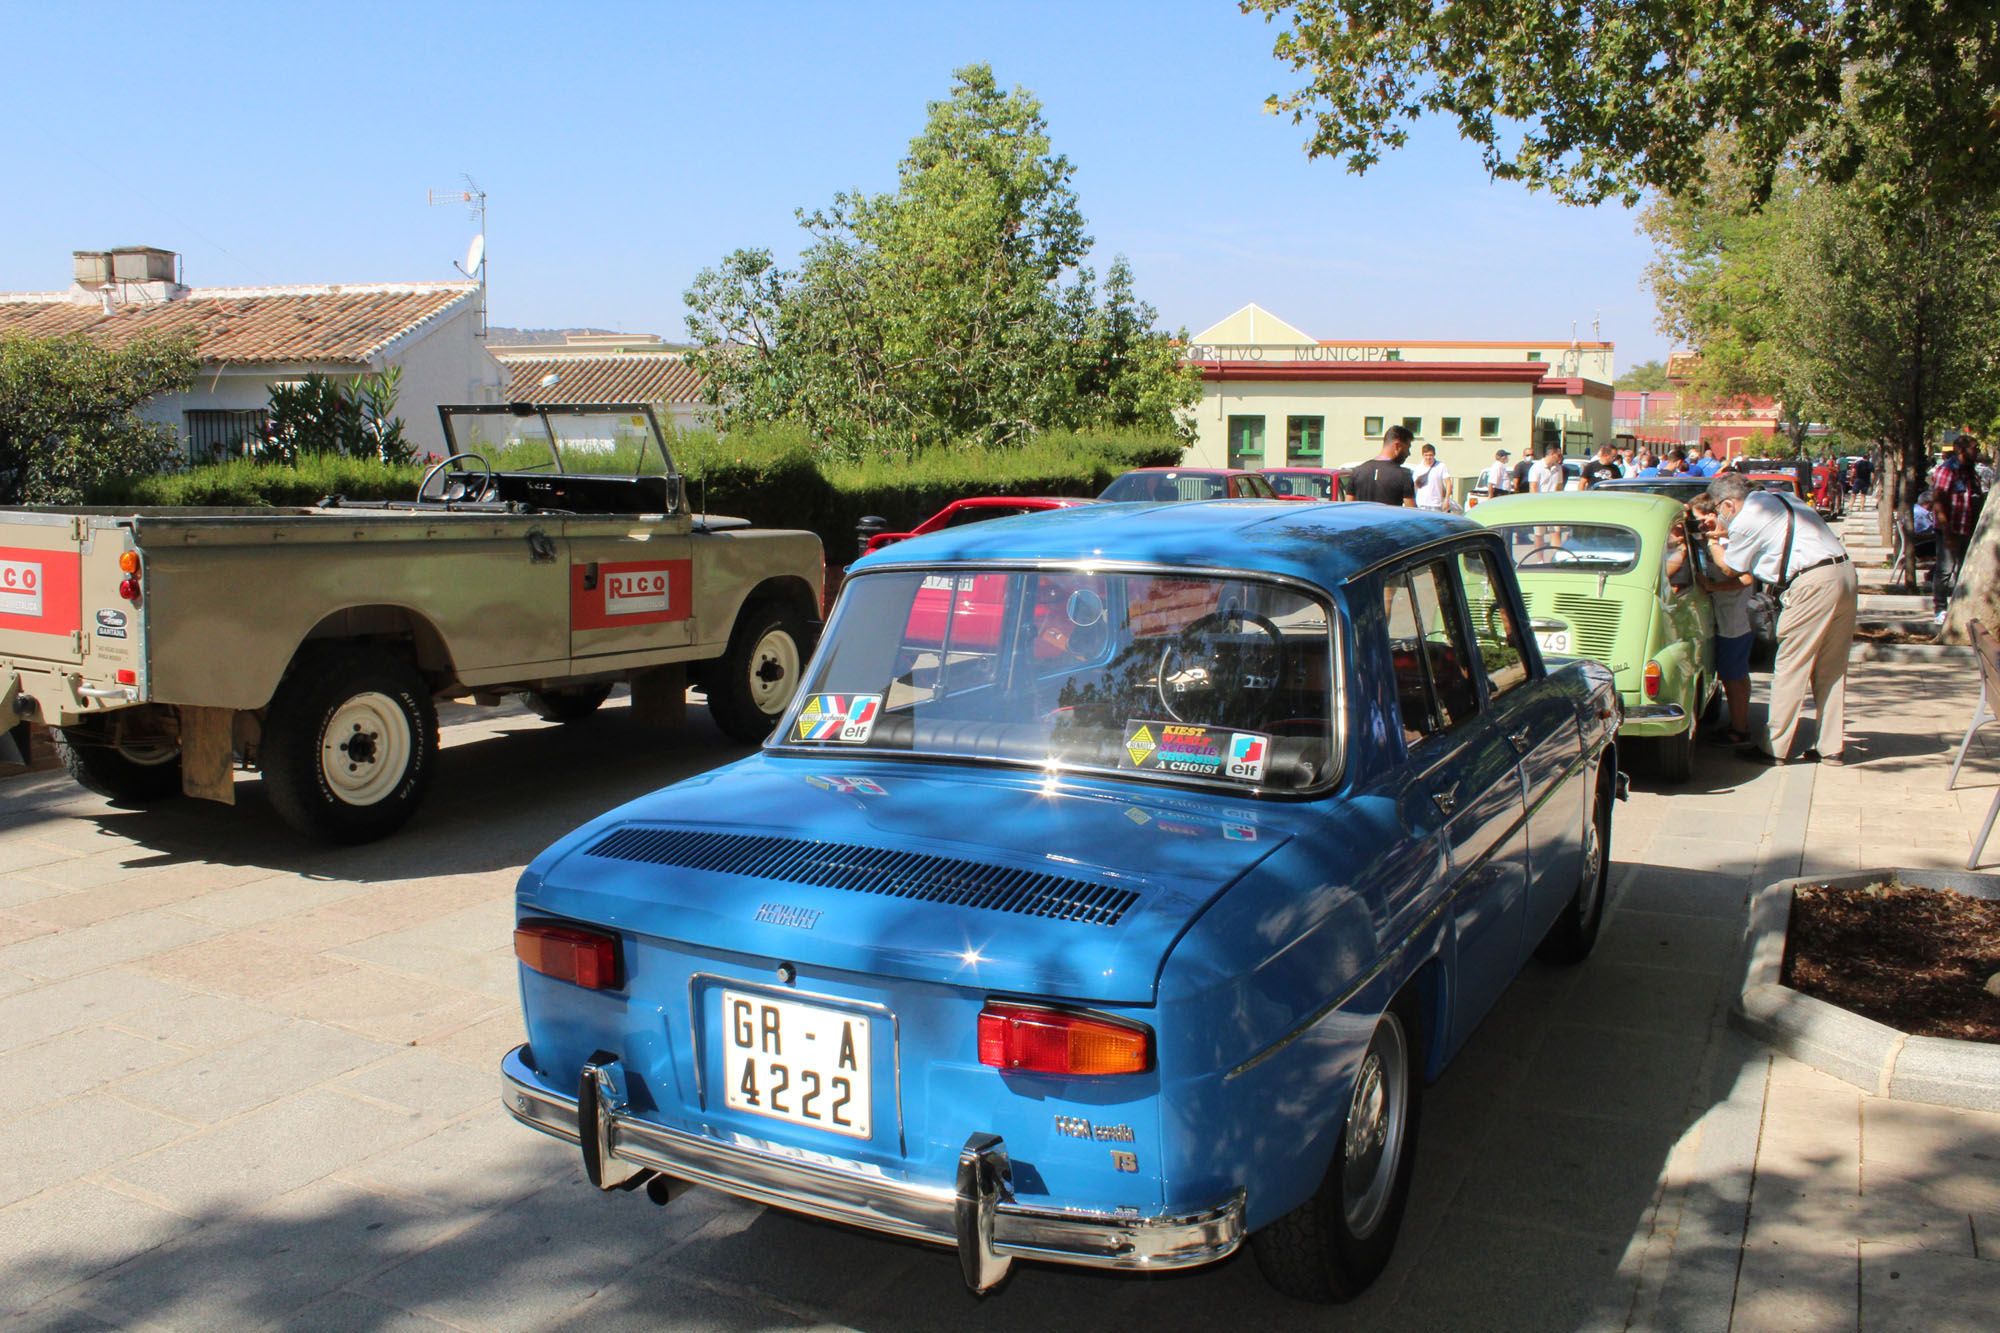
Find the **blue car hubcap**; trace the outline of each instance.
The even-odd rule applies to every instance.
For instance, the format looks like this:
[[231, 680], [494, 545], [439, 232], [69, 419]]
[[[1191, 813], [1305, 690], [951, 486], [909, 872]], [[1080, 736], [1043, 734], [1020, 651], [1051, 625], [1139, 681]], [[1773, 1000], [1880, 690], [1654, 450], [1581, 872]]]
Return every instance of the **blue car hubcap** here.
[[1348, 1230], [1356, 1238], [1366, 1238], [1380, 1225], [1393, 1193], [1402, 1153], [1408, 1092], [1408, 1047], [1403, 1027], [1395, 1012], [1384, 1013], [1356, 1075], [1344, 1138], [1344, 1160], [1341, 1167], [1343, 1209]]

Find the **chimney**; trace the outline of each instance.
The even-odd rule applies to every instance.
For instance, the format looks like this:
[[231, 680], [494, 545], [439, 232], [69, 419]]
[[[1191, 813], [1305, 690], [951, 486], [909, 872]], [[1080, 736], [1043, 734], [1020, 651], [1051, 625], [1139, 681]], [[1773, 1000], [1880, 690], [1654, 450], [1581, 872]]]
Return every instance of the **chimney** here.
[[179, 254], [168, 250], [144, 246], [124, 246], [102, 251], [74, 251], [71, 299], [81, 302], [103, 301], [107, 309], [123, 304], [162, 304], [185, 297], [188, 289], [178, 281]]

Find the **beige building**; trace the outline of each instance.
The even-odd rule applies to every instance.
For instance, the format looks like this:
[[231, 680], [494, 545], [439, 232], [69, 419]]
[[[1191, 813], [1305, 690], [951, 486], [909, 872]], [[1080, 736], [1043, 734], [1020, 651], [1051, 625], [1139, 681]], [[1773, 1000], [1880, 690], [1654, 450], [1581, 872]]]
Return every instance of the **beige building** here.
[[1360, 461], [1378, 452], [1383, 430], [1399, 422], [1410, 428], [1418, 444], [1432, 443], [1464, 493], [1503, 447], [1518, 461], [1525, 451], [1557, 443], [1576, 456], [1611, 438], [1614, 345], [1610, 342], [1374, 341], [1315, 339], [1253, 303], [1192, 338], [1184, 354], [1201, 368], [1205, 386], [1187, 462], [1207, 466], [1337, 466]]
[[690, 430], [701, 425], [703, 379], [684, 358], [683, 350], [654, 335], [600, 334], [567, 334], [561, 343], [496, 345], [489, 350], [508, 375], [507, 401], [549, 405], [651, 403], [664, 430]]

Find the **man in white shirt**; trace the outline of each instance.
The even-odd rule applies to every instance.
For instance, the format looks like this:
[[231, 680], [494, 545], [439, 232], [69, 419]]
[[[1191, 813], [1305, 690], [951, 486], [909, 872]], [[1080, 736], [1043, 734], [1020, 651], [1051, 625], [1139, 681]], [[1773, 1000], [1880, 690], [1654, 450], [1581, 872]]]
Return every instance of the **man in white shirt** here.
[[1559, 492], [1563, 490], [1567, 480], [1565, 472], [1562, 451], [1559, 447], [1551, 446], [1530, 472], [1529, 479], [1529, 491], [1544, 493]]
[[1513, 471], [1510, 461], [1510, 452], [1504, 448], [1495, 451], [1494, 462], [1483, 475], [1484, 485], [1488, 494], [1496, 496], [1511, 493], [1513, 486]]
[[1437, 460], [1435, 446], [1429, 443], [1421, 445], [1421, 463], [1412, 468], [1417, 508], [1440, 513], [1447, 509], [1452, 495], [1452, 478], [1447, 469]]
[[1813, 695], [1819, 721], [1817, 745], [1805, 752], [1806, 759], [1837, 765], [1843, 762], [1845, 673], [1856, 624], [1858, 585], [1855, 569], [1836, 535], [1811, 507], [1774, 492], [1754, 488], [1739, 474], [1725, 474], [1710, 482], [1707, 493], [1716, 503], [1716, 514], [1707, 521], [1710, 538], [1727, 537], [1727, 547], [1712, 539], [1710, 556], [1724, 577], [1746, 573], [1779, 590], [1782, 608], [1777, 627], [1779, 643], [1771, 690], [1766, 744], [1743, 747], [1740, 754], [1767, 763], [1782, 764], [1789, 755], [1807, 690]]

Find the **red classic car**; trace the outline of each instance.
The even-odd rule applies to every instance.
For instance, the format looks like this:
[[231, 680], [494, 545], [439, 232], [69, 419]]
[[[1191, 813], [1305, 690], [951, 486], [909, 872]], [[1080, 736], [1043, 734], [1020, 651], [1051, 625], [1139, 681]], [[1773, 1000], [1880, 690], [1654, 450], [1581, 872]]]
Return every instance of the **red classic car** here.
[[908, 532], [877, 532], [868, 537], [862, 554], [868, 554], [910, 538], [985, 520], [1065, 508], [1091, 503], [1087, 498], [1061, 497], [977, 496], [956, 500]]
[[1156, 468], [1133, 469], [1116, 478], [1097, 498], [1106, 502], [1164, 502], [1224, 499], [1280, 499], [1268, 480], [1259, 472], [1225, 468]]
[[1280, 499], [1299, 499], [1329, 501], [1342, 499], [1342, 482], [1346, 469], [1300, 466], [1262, 468], [1262, 475], [1267, 478]]

